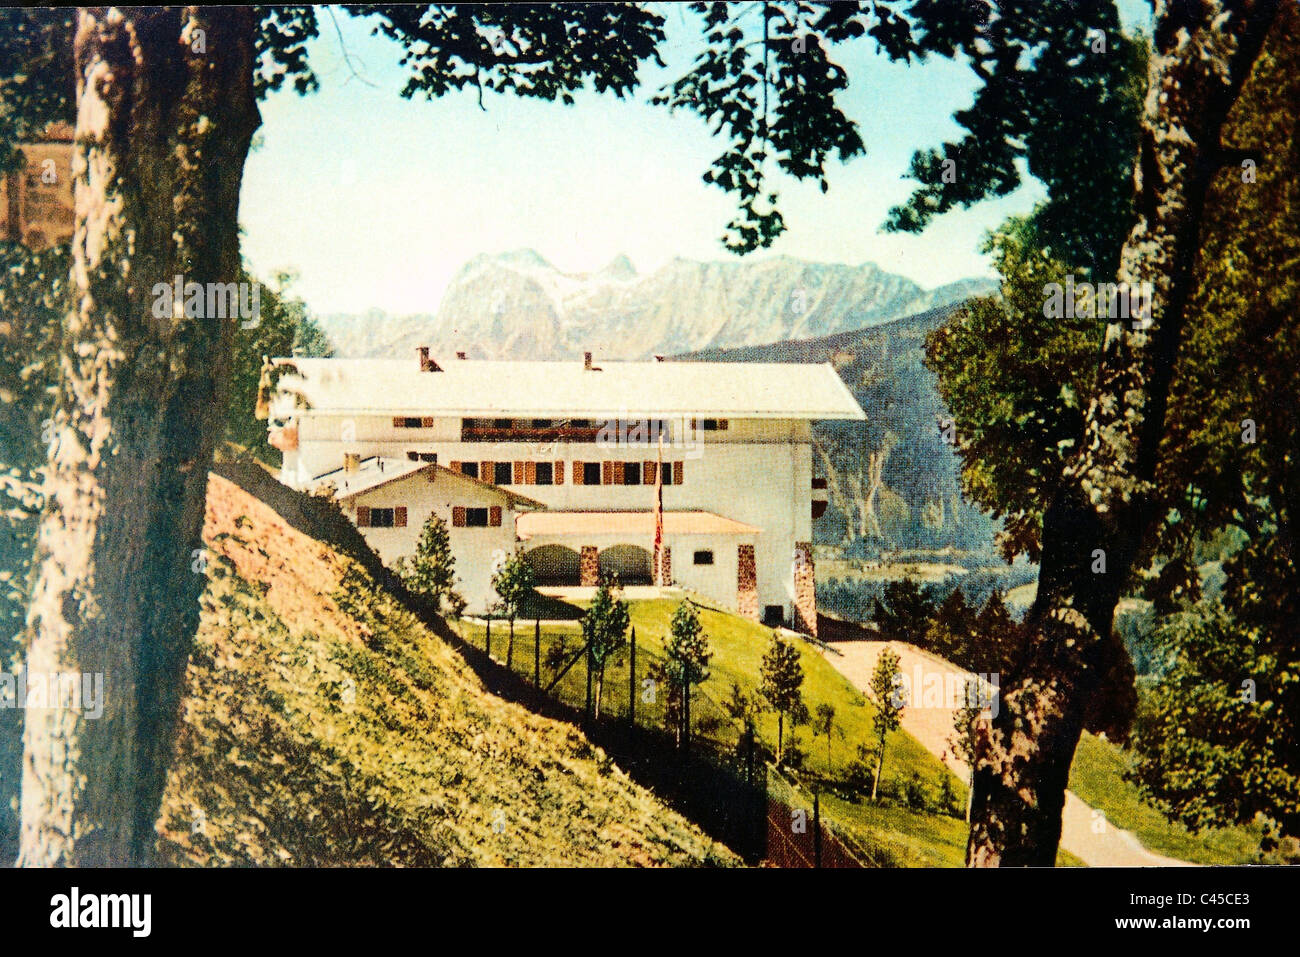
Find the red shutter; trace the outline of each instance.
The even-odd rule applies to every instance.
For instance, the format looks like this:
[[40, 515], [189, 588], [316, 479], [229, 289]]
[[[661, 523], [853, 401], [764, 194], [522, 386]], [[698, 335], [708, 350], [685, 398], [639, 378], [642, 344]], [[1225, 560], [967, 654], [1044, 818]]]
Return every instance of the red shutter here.
[[402, 428], [404, 425], [404, 417], [394, 417], [392, 421], [394, 428]]
[[453, 527], [465, 527], [466, 523], [466, 508], [463, 506], [454, 506], [452, 510], [452, 523]]
[[513, 484], [517, 485], [521, 485], [525, 483], [525, 463], [519, 461], [513, 462]]
[[494, 482], [495, 478], [494, 469], [494, 462], [485, 461], [480, 463], [480, 469], [479, 476], [480, 480], [487, 482]]
[[582, 485], [584, 481], [583, 463], [575, 460], [572, 464], [572, 485]]
[[656, 484], [657, 462], [653, 461], [645, 461], [643, 464], [643, 484], [652, 485]]
[[532, 485], [536, 485], [536, 463], [532, 461], [525, 462], [525, 484]]
[[358, 527], [369, 527], [370, 517], [370, 510], [368, 506], [357, 505], [357, 521], [356, 523]]
[[432, 428], [434, 425], [434, 417], [422, 417], [421, 424], [423, 428]]
[[614, 463], [611, 461], [604, 461], [602, 464], [602, 485], [609, 485], [613, 484], [613, 471]]
[[459, 474], [461, 471], [461, 463], [458, 461], [451, 461], [448, 466], [451, 471]]
[[673, 463], [673, 485], [683, 485], [683, 477], [684, 465], [682, 461], [677, 461]]
[[559, 485], [564, 485], [564, 464], [562, 460], [554, 462], [553, 470], [554, 484]]
[[499, 506], [491, 506], [489, 510], [489, 525], [493, 527], [499, 527], [502, 523], [502, 508]]
[[620, 485], [625, 484], [625, 462], [618, 461], [613, 463], [613, 484]]
[[394, 523], [395, 527], [406, 527], [407, 523], [407, 508], [404, 506], [396, 506], [394, 514]]

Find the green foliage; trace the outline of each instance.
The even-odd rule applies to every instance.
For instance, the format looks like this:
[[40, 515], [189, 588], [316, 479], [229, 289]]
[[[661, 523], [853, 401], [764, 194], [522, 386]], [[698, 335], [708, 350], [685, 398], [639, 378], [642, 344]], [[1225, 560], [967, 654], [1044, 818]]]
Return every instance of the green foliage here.
[[981, 81], [971, 105], [953, 116], [964, 135], [958, 140], [914, 154], [910, 176], [921, 184], [908, 202], [891, 210], [886, 228], [918, 232], [943, 212], [1013, 192], [1022, 182], [1021, 162], [1028, 174], [1047, 186], [1048, 199], [1035, 215], [1056, 256], [1091, 273], [1095, 280], [1108, 280], [1115, 274], [1131, 218], [1133, 165], [1137, 150], [1139, 120], [1146, 89], [1147, 40], [1123, 35], [1114, 2], [1093, 3], [1083, 9], [1073, 0], [1043, 0], [1029, 4], [996, 0], [977, 16], [964, 0], [924, 0], [907, 11], [918, 21], [918, 48], [964, 61]]
[[585, 642], [589, 644], [592, 662], [601, 669], [609, 659], [627, 643], [626, 636], [630, 621], [628, 605], [615, 591], [614, 587], [608, 578], [601, 576], [594, 596], [582, 619], [582, 633]]
[[1259, 813], [1289, 836], [1300, 832], [1300, 758], [1293, 739], [1300, 678], [1300, 652], [1281, 635], [1271, 634], [1231, 616], [1220, 603], [1203, 602], [1188, 610], [1163, 619], [1155, 637], [1172, 665], [1157, 684], [1142, 696], [1133, 738], [1140, 761], [1132, 775], [1162, 810], [1194, 831], [1208, 827], [1252, 823]]
[[[294, 278], [291, 273], [281, 272], [275, 276], [274, 286], [263, 285], [260, 294], [260, 322], [255, 328], [237, 329], [230, 373], [225, 435], [226, 439], [248, 450], [265, 462], [278, 462], [278, 453], [268, 443], [267, 422], [256, 419], [255, 412], [264, 356], [331, 355], [328, 342], [308, 313], [305, 303], [289, 291]], [[255, 278], [241, 270], [240, 281], [255, 282]]]
[[910, 577], [888, 583], [885, 587], [883, 597], [876, 601], [872, 617], [883, 639], [902, 641], [921, 646], [935, 612], [935, 604], [923, 591], [918, 582]]
[[509, 554], [492, 576], [491, 583], [493, 589], [500, 598], [506, 618], [513, 622], [517, 616], [521, 605], [533, 594], [535, 586], [535, 573], [530, 563], [525, 559], [522, 548], [518, 548]]
[[784, 723], [787, 715], [797, 718], [805, 708], [801, 692], [804, 676], [798, 649], [773, 632], [772, 642], [764, 656], [760, 668], [759, 694], [768, 706], [778, 714], [778, 736], [776, 758], [778, 765], [783, 761]]
[[439, 515], [433, 513], [422, 528], [415, 552], [412, 556], [399, 558], [394, 569], [412, 592], [425, 596], [452, 618], [458, 618], [465, 608], [466, 601], [456, 590], [455, 560], [451, 550], [448, 528]]
[[1061, 282], [1078, 267], [1058, 259], [1048, 245], [1056, 240], [1039, 226], [1041, 208], [1030, 218], [1012, 218], [988, 238], [983, 249], [992, 254], [1001, 279], [1001, 296], [975, 299], [948, 324], [931, 332], [926, 341], [926, 365], [939, 376], [938, 388], [955, 421], [956, 447], [962, 462], [962, 484], [969, 498], [1004, 521], [998, 544], [1008, 562], [1020, 553], [1039, 560], [1042, 512], [1060, 484], [1063, 466], [1083, 431], [1082, 397], [1089, 396], [1104, 319], [1043, 317], [1044, 286]]
[[789, 714], [796, 711], [803, 702], [800, 689], [804, 679], [804, 675], [798, 651], [791, 643], [774, 634], [770, 645], [763, 658], [760, 670], [759, 694], [771, 709], [782, 714]]
[[[670, 623], [670, 637], [665, 648], [668, 658], [668, 679], [675, 685], [684, 686], [701, 684], [709, 678], [708, 665], [712, 657], [712, 652], [695, 608], [694, 603], [687, 599], [679, 604]], [[738, 686], [734, 686], [733, 694], [742, 700], [736, 703], [743, 708], [743, 695], [740, 695]]]

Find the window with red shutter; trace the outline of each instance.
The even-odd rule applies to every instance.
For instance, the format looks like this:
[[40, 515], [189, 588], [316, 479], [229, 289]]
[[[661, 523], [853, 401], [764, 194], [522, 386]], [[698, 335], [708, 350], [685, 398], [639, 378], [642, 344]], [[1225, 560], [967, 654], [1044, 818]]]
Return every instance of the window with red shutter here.
[[502, 508], [499, 506], [491, 506], [489, 510], [489, 526], [494, 527], [499, 527], [502, 523]]
[[572, 484], [576, 486], [584, 484], [583, 471], [583, 462], [575, 461], [572, 464]]
[[564, 462], [558, 460], [554, 462], [553, 474], [554, 478], [554, 484], [559, 485], [564, 484]]
[[368, 506], [357, 505], [357, 523], [358, 527], [368, 527], [370, 519], [370, 510]]
[[650, 485], [656, 484], [657, 478], [657, 462], [653, 461], [645, 461], [643, 464], [643, 480], [645, 484]]
[[490, 482], [495, 478], [494, 463], [487, 461], [480, 462], [479, 478], [484, 481]]
[[421, 422], [421, 426], [424, 428], [432, 428], [434, 425], [434, 417], [422, 417]]
[[519, 485], [525, 484], [525, 463], [521, 461], [516, 461], [513, 468], [514, 484]]
[[407, 508], [404, 506], [395, 506], [394, 527], [406, 527], [407, 523]]
[[602, 464], [602, 485], [609, 485], [614, 484], [613, 474], [614, 470], [614, 463], [611, 461], [604, 461]]
[[684, 465], [682, 461], [677, 461], [673, 463], [673, 485], [682, 485], [683, 481]]
[[532, 461], [525, 462], [525, 484], [532, 485], [536, 485], [536, 463]]
[[461, 471], [461, 463], [457, 461], [451, 461], [448, 466], [451, 471], [459, 474]]
[[466, 507], [462, 506], [454, 506], [452, 510], [452, 521], [453, 527], [466, 527]]

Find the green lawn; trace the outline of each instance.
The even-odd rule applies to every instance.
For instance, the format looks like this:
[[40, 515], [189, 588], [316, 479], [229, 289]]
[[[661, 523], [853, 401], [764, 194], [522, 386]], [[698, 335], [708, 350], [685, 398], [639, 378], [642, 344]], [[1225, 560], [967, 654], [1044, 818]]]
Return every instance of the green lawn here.
[[[1202, 864], [1242, 864], [1255, 860], [1261, 834], [1257, 828], [1222, 829], [1194, 835], [1170, 821], [1141, 799], [1136, 786], [1123, 779], [1127, 758], [1123, 749], [1087, 734], [1079, 743], [1069, 785], [1087, 804], [1103, 810], [1111, 824], [1134, 832], [1145, 846], [1161, 854]], [[835, 786], [836, 794], [823, 793], [823, 806], [828, 822], [845, 830], [862, 846], [881, 853], [902, 866], [963, 866], [967, 829], [964, 820], [935, 813], [920, 813], [898, 805], [847, 800], [845, 787]], [[756, 698], [760, 661], [771, 640], [772, 630], [729, 613], [702, 607], [700, 617], [714, 653], [710, 678], [695, 690], [692, 706], [694, 733], [720, 750], [733, 748], [741, 730], [726, 708], [733, 682], [752, 700]], [[826, 738], [807, 725], [785, 730], [787, 747], [792, 735], [805, 756], [802, 773], [808, 778], [842, 785], [859, 743], [871, 745], [874, 708], [809, 642], [797, 641], [805, 676], [803, 696], [810, 713], [823, 703], [836, 709], [829, 765]], [[960, 805], [966, 801], [966, 787], [915, 740], [900, 730], [889, 735], [884, 778], [904, 781], [916, 771], [933, 799], [942, 775], [949, 775]], [[678, 602], [672, 599], [630, 602], [631, 621], [638, 639], [638, 686], [653, 660], [662, 659], [670, 620]], [[605, 715], [627, 715], [629, 688], [629, 655], [625, 649], [607, 667], [602, 705]], [[548, 650], [557, 645], [566, 649], [565, 660], [582, 646], [578, 621], [546, 626], [542, 631], [542, 681], [547, 684], [555, 672], [545, 664]], [[532, 676], [534, 623], [517, 621], [514, 670]], [[579, 661], [556, 687], [555, 695], [580, 707], [585, 695], [585, 670]], [[770, 750], [776, 750], [777, 717], [766, 712], [758, 717], [757, 732]], [[638, 724], [663, 722], [662, 703], [647, 703], [637, 697]], [[492, 654], [504, 661], [507, 629], [505, 622], [493, 622]], [[456, 626], [463, 636], [482, 648], [484, 627], [462, 621]], [[1082, 866], [1082, 862], [1063, 850], [1058, 857], [1059, 866]]]
[[[731, 614], [702, 607], [699, 615], [714, 653], [709, 679], [692, 694], [692, 715], [696, 738], [704, 738], [720, 750], [733, 748], [742, 728], [725, 708], [734, 682], [751, 701], [756, 698], [760, 661], [771, 640], [772, 630]], [[808, 643], [796, 640], [805, 674], [802, 696], [811, 714], [823, 703], [836, 709], [828, 765], [826, 737], [807, 726], [792, 728], [789, 719], [785, 723], [786, 746], [793, 737], [805, 755], [804, 770], [809, 777], [842, 782], [859, 743], [871, 745], [874, 706]], [[825, 805], [828, 822], [851, 832], [864, 847], [883, 848], [901, 866], [962, 866], [966, 837], [965, 821], [938, 814], [921, 813], [888, 805], [856, 804], [835, 797]], [[906, 780], [915, 770], [931, 796], [936, 795], [941, 775], [948, 775], [960, 806], [965, 806], [966, 788], [918, 742], [902, 731], [889, 734], [884, 777]], [[670, 621], [678, 603], [672, 599], [630, 602], [631, 624], [636, 629], [638, 688], [652, 660], [662, 659]], [[627, 715], [629, 688], [629, 656], [626, 650], [608, 663], [602, 706], [605, 715]], [[547, 685], [555, 672], [545, 664], [550, 649], [559, 644], [573, 652], [581, 647], [578, 623], [545, 626], [542, 630], [542, 682]], [[516, 622], [516, 641], [512, 667], [523, 675], [533, 674], [534, 623]], [[585, 673], [581, 661], [561, 680], [554, 693], [569, 703], [580, 705], [585, 695]], [[766, 712], [758, 717], [757, 732], [769, 750], [776, 751], [777, 716]], [[662, 723], [662, 702], [647, 703], [637, 696], [638, 723]], [[507, 625], [492, 623], [492, 655], [499, 660], [505, 659]], [[483, 648], [484, 628], [476, 623], [460, 622], [456, 628], [471, 643]]]
[[1086, 732], [1079, 744], [1071, 770], [1070, 787], [1083, 801], [1105, 813], [1107, 820], [1116, 826], [1135, 833], [1145, 847], [1167, 856], [1206, 865], [1251, 863], [1256, 860], [1263, 831], [1257, 827], [1240, 827], [1209, 830], [1194, 835], [1179, 824], [1170, 821], [1142, 799], [1137, 786], [1122, 777], [1130, 758], [1123, 749]]

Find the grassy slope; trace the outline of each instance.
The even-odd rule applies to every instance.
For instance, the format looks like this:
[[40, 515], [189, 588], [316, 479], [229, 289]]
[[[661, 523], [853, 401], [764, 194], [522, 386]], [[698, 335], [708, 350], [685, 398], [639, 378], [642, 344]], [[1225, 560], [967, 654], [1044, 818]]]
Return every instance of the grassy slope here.
[[[966, 822], [954, 818], [829, 796], [824, 805], [828, 819], [851, 832], [860, 843], [904, 866], [963, 866], [966, 840]], [[847, 763], [856, 758], [856, 744], [871, 742], [875, 707], [808, 643], [797, 641], [805, 676], [802, 692], [810, 713], [820, 704], [829, 704], [836, 709], [829, 773], [825, 738], [805, 726], [793, 730], [806, 754], [805, 768], [817, 777], [843, 778]], [[710, 678], [696, 690], [693, 718], [708, 728], [708, 735], [727, 745], [734, 741], [738, 728], [726, 725], [724, 703], [734, 681], [751, 700], [756, 698], [760, 661], [771, 640], [772, 630], [729, 613], [705, 609], [699, 615], [714, 653]], [[918, 742], [902, 731], [890, 734], [884, 776], [905, 779], [916, 770], [933, 796], [941, 775], [950, 773]], [[661, 657], [676, 601], [662, 599], [630, 602], [632, 627], [636, 628], [639, 648], [638, 675], [645, 674], [647, 659], [642, 653]], [[607, 713], [621, 715], [627, 713], [628, 655], [617, 656], [608, 667], [603, 705]], [[529, 675], [533, 666], [533, 623], [517, 623], [514, 668]], [[577, 624], [544, 628], [543, 657], [549, 644], [563, 637], [569, 648], [580, 648]], [[569, 701], [581, 701], [585, 679], [581, 663], [570, 671], [558, 689]], [[758, 731], [770, 750], [776, 750], [777, 716], [766, 712], [758, 719]], [[493, 624], [493, 656], [504, 660], [506, 643], [504, 623]], [[482, 648], [483, 627], [463, 621], [458, 627], [466, 638]], [[964, 805], [965, 787], [953, 777], [953, 788]], [[1062, 851], [1060, 864], [1081, 863]], [[638, 709], [643, 717], [654, 707], [639, 702]], [[785, 730], [787, 744], [792, 730], [787, 720]], [[543, 682], [551, 675], [543, 665]]]
[[1193, 834], [1180, 825], [1169, 821], [1157, 810], [1143, 800], [1136, 785], [1123, 779], [1123, 775], [1128, 766], [1129, 755], [1121, 748], [1086, 732], [1081, 740], [1071, 769], [1070, 788], [1091, 806], [1101, 809], [1112, 824], [1135, 833], [1144, 846], [1161, 854], [1201, 864], [1242, 864], [1256, 861], [1262, 833], [1258, 828], [1239, 827], [1207, 830], [1199, 834]]
[[210, 555], [202, 621], [190, 665], [178, 752], [158, 827], [163, 860], [184, 864], [589, 865], [732, 863], [730, 853], [632, 782], [570, 726], [537, 716], [488, 693], [460, 657], [394, 598], [377, 587], [358, 562], [291, 528], [272, 509], [215, 475], [210, 485], [205, 538]]

